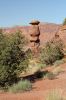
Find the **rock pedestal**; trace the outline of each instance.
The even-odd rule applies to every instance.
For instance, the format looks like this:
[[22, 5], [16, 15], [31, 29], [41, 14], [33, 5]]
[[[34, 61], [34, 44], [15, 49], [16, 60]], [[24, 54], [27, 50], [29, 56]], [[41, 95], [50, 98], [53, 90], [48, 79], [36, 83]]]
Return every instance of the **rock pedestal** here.
[[39, 23], [41, 22], [37, 21], [32, 21], [30, 24], [32, 25], [30, 31], [29, 29], [30, 36], [30, 40], [31, 48], [34, 53], [37, 53], [38, 52], [39, 44], [40, 46], [40, 41], [39, 36], [40, 36]]

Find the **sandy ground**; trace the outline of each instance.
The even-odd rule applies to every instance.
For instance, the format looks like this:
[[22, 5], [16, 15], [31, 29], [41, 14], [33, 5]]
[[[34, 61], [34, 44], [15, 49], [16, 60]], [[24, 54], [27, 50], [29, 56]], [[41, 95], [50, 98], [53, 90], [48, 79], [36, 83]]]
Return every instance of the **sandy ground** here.
[[59, 67], [63, 67], [64, 71], [64, 72], [59, 75], [56, 79], [52, 80], [45, 79], [39, 80], [37, 80], [34, 84], [33, 82], [33, 87], [34, 89], [32, 91], [23, 93], [15, 93], [17, 94], [9, 93], [0, 93], [0, 100], [45, 100], [45, 98], [47, 94], [47, 92], [53, 89], [57, 89], [60, 90], [60, 88], [63, 92], [63, 95], [66, 95], [66, 64], [63, 64]]

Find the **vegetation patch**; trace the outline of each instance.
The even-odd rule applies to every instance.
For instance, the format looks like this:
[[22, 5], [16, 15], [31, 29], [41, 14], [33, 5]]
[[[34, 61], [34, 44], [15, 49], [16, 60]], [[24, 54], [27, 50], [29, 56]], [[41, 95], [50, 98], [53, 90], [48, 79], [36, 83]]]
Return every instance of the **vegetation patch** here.
[[52, 74], [58, 75], [63, 72], [64, 72], [63, 68], [61, 67], [55, 67], [52, 72], [54, 73]]
[[54, 73], [50, 72], [49, 71], [46, 75], [46, 77], [50, 80], [52, 80], [56, 78], [56, 75]]
[[32, 83], [30, 81], [26, 80], [21, 80], [23, 81], [20, 81], [16, 84], [12, 85], [14, 86], [9, 87], [9, 92], [18, 93], [19, 92], [30, 91], [32, 88]]
[[66, 17], [63, 22], [63, 25], [66, 25]]
[[60, 42], [51, 41], [49, 42], [47, 42], [44, 48], [41, 50], [40, 59], [42, 63], [47, 65], [50, 64], [52, 65], [56, 60], [59, 60], [63, 58], [64, 56], [62, 49], [63, 49], [63, 45], [62, 42], [58, 41]]
[[56, 67], [60, 65], [65, 63], [66, 61], [62, 59], [63, 60], [59, 60], [55, 61], [53, 65], [55, 66], [53, 67]]
[[60, 90], [54, 89], [56, 90], [51, 90], [46, 97], [46, 100], [65, 100], [63, 96], [62, 95], [62, 91]]
[[24, 36], [22, 36], [20, 32], [17, 32], [13, 35], [9, 37], [4, 36], [1, 30], [0, 35], [0, 86], [5, 87], [5, 86], [9, 86], [16, 82], [17, 82], [17, 80], [19, 76], [20, 73], [28, 67], [29, 62], [27, 57], [26, 54], [23, 49], [24, 45]]

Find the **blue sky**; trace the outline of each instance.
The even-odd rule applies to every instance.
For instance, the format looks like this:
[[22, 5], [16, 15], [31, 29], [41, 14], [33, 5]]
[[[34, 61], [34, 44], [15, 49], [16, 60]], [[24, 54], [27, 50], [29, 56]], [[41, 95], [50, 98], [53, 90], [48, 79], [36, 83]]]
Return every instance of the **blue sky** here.
[[66, 17], [66, 0], [0, 0], [0, 27], [5, 27], [19, 25], [28, 25], [31, 20], [36, 19], [40, 20], [41, 22], [45, 22], [58, 23], [62, 23], [64, 18]]

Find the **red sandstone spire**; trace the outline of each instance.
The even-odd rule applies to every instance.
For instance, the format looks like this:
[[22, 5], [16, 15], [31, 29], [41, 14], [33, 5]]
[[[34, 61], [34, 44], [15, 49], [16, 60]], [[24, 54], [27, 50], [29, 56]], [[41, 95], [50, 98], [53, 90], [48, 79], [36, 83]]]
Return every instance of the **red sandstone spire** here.
[[41, 22], [34, 20], [28, 24], [31, 24], [32, 25], [30, 30], [29, 31], [30, 35], [30, 39], [31, 49], [35, 52], [37, 52], [40, 44], [39, 34], [40, 36], [39, 23]]

